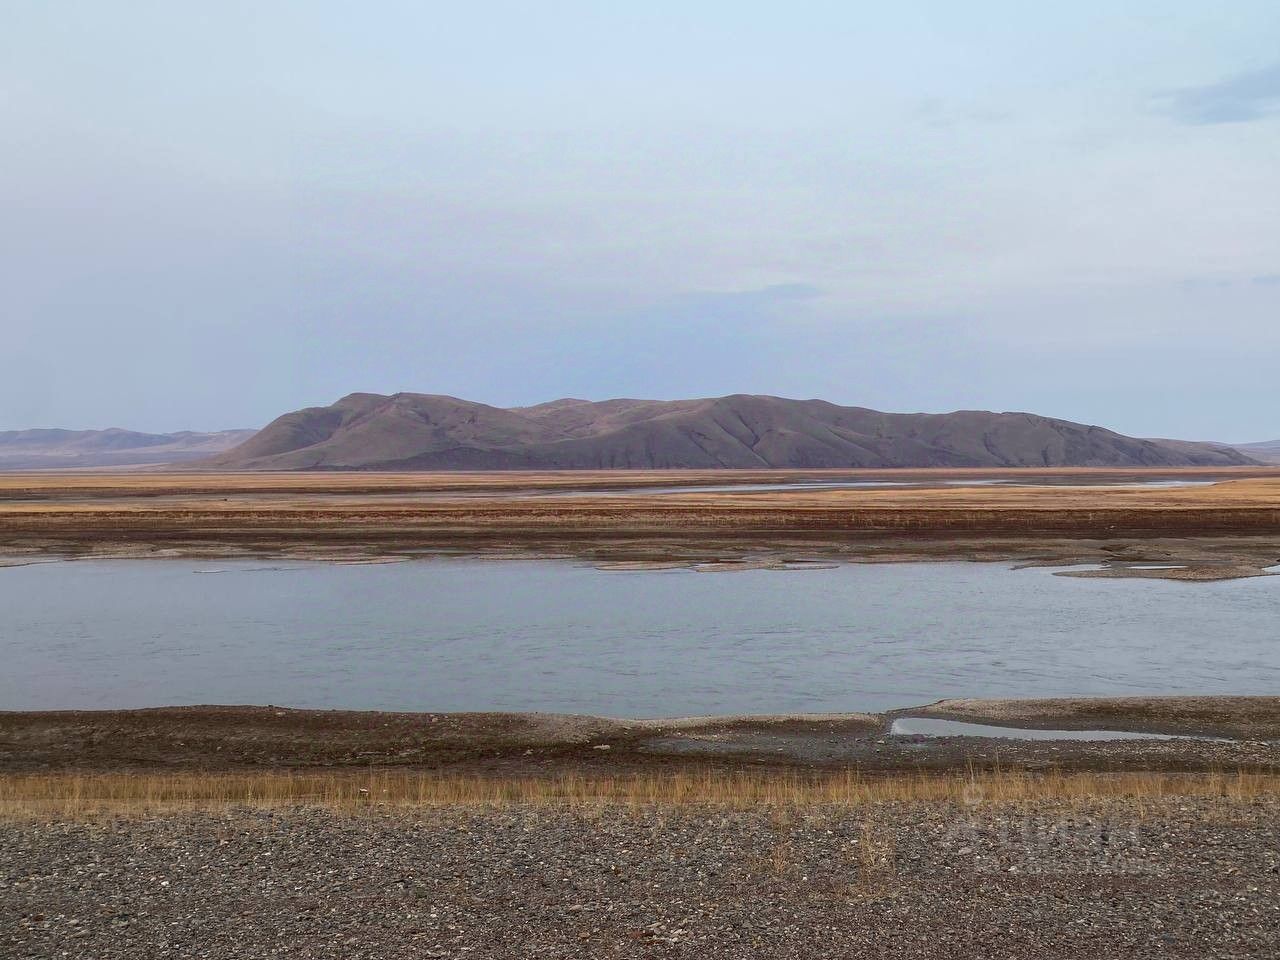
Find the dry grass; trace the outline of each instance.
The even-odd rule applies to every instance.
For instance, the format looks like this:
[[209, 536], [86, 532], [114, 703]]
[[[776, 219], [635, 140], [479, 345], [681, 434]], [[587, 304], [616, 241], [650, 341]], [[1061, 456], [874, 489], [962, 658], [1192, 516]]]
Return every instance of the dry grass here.
[[849, 891], [855, 899], [876, 899], [890, 894], [897, 889], [894, 882], [896, 873], [896, 836], [892, 829], [888, 829], [869, 818], [864, 820], [857, 848], [857, 864], [856, 879]]
[[1101, 468], [1092, 467], [1006, 468], [728, 469], [498, 471], [211, 472], [191, 470], [17, 471], [0, 473], [0, 493], [37, 493], [56, 496], [83, 494], [98, 496], [114, 493], [123, 496], [152, 495], [265, 493], [272, 494], [414, 493], [467, 491], [588, 490], [602, 488], [771, 483], [831, 479], [936, 481], [946, 479], [1013, 480], [1044, 477], [1091, 482], [1109, 479], [1121, 481], [1144, 477], [1206, 479], [1280, 478], [1280, 466], [1243, 467]]
[[[1280, 467], [1134, 469], [1087, 468], [954, 470], [606, 471], [453, 473], [362, 473], [220, 474], [128, 473], [0, 474], [0, 516], [99, 515], [104, 521], [205, 516], [214, 519], [243, 515], [279, 518], [290, 523], [334, 517], [350, 520], [441, 516], [442, 520], [475, 523], [489, 515], [515, 515], [527, 522], [565, 522], [562, 513], [582, 514], [598, 521], [658, 517], [695, 506], [726, 509], [731, 514], [823, 509], [846, 512], [850, 507], [882, 511], [1086, 511], [1274, 509], [1280, 501]], [[859, 489], [798, 489], [763, 492], [732, 491], [599, 497], [600, 490], [645, 492], [645, 488], [794, 482], [825, 479], [906, 481], [927, 486]], [[1126, 483], [1145, 478], [1223, 481], [1203, 487], [1126, 487]], [[933, 485], [966, 480], [1012, 482], [996, 486]], [[1062, 486], [1019, 485], [1018, 480], [1054, 477]], [[578, 496], [548, 500], [537, 495], [574, 493]]]
[[[1175, 538], [1181, 546], [1159, 548], [1152, 560], [1215, 558], [1238, 566], [1235, 575], [1256, 573], [1275, 562], [1280, 524], [1280, 467], [1145, 470], [689, 471], [627, 472], [218, 474], [130, 473], [0, 475], [0, 548], [19, 556], [265, 556], [325, 560], [414, 555], [435, 550], [559, 554], [617, 560], [663, 560], [771, 547], [867, 559], [972, 558], [1109, 559], [1112, 554], [1080, 540]], [[643, 487], [834, 478], [915, 480], [935, 486], [845, 489], [644, 493]], [[1029, 479], [1038, 476], [1122, 484], [1135, 478], [1175, 476], [1224, 482], [1188, 487], [938, 485], [943, 480]], [[604, 495], [621, 487], [632, 488], [634, 495]]]
[[557, 806], [588, 810], [604, 806], [665, 807], [771, 808], [785, 816], [788, 808], [856, 806], [890, 802], [934, 802], [975, 806], [1057, 801], [1130, 800], [1140, 805], [1176, 797], [1207, 797], [1245, 800], [1280, 796], [1280, 774], [1243, 771], [1193, 774], [1131, 773], [1118, 774], [985, 772], [950, 776], [927, 775], [872, 778], [853, 773], [825, 776], [709, 772], [701, 773], [655, 774], [542, 778], [493, 778], [400, 772], [366, 774], [322, 773], [29, 774], [0, 777], [0, 817], [78, 817], [102, 814], [135, 814], [235, 806], [266, 807], [309, 805], [336, 811], [356, 812], [376, 808], [497, 808], [517, 806]]

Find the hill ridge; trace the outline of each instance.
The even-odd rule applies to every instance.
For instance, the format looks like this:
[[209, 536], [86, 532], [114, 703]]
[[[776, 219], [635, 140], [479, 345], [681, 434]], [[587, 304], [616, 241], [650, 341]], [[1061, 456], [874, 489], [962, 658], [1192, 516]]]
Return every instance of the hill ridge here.
[[805, 400], [746, 394], [678, 400], [615, 399], [594, 401], [564, 398], [524, 407], [503, 408], [447, 395], [400, 392], [392, 394], [352, 393], [326, 407], [308, 407], [282, 415], [245, 442], [200, 464], [228, 469], [530, 469], [986, 467], [1125, 466], [1227, 466], [1256, 464], [1256, 460], [1225, 445], [1128, 437], [1105, 428], [1031, 413], [961, 410], [948, 413], [891, 413], [815, 399]]

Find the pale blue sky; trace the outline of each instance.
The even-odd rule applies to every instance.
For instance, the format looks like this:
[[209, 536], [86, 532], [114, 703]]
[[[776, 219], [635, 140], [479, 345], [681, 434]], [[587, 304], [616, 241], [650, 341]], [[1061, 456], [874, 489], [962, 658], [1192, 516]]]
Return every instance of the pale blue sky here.
[[198, 429], [259, 425], [289, 408], [329, 402], [350, 390], [443, 392], [508, 406], [564, 396], [687, 396], [759, 391], [898, 410], [1021, 409], [1103, 424], [1134, 434], [1242, 440], [1280, 437], [1280, 8], [1269, 2], [671, 3], [115, 3], [6, 0], [0, 42], [0, 257], [0, 429], [42, 426]]

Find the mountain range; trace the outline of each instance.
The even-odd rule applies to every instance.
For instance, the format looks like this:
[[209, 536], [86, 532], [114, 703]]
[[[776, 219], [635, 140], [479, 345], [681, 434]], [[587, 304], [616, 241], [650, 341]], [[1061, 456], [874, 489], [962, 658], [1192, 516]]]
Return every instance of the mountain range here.
[[895, 414], [825, 402], [752, 395], [669, 401], [622, 399], [599, 401], [563, 399], [528, 407], [501, 408], [441, 395], [352, 393], [331, 405], [288, 412], [240, 444], [200, 462], [202, 467], [241, 470], [299, 470], [759, 468], [1157, 466], [1231, 466], [1256, 464], [1260, 460], [1223, 444], [1131, 438], [1103, 428], [1025, 413], [964, 411], [942, 414]]
[[236, 446], [254, 435], [255, 430], [231, 430], [208, 433], [186, 431], [166, 434], [143, 433], [114, 428], [103, 430], [36, 429], [0, 432], [0, 470], [32, 470], [124, 466], [181, 462], [207, 457]]

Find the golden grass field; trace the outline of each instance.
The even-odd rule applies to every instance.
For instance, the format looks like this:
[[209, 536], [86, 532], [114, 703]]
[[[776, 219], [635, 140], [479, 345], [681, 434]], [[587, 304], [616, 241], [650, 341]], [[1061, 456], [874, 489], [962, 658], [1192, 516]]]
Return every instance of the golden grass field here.
[[[375, 472], [349, 471], [204, 473], [195, 471], [134, 470], [22, 472], [0, 473], [0, 496], [7, 505], [32, 500], [90, 500], [128, 498], [249, 496], [318, 498], [446, 494], [493, 495], [637, 490], [685, 486], [773, 484], [841, 480], [876, 482], [936, 484], [946, 481], [1007, 481], [1011, 486], [952, 486], [927, 489], [881, 489], [752, 493], [752, 497], [861, 496], [917, 501], [922, 494], [943, 496], [943, 503], [955, 497], [1003, 502], [1005, 492], [1020, 498], [1038, 487], [1016, 487], [1019, 480], [1038, 482], [1050, 479], [1063, 485], [1047, 491], [1074, 501], [1083, 493], [1125, 493], [1121, 490], [1081, 489], [1071, 483], [1101, 485], [1149, 479], [1280, 482], [1280, 467], [1088, 468], [877, 469], [857, 470], [635, 470], [440, 472]], [[1174, 503], [1183, 499], [1180, 495], [1206, 488], [1157, 488], [1128, 492], [1143, 494], [1174, 494]]]
[[[176, 532], [206, 524], [230, 529], [238, 521], [316, 528], [332, 523], [370, 527], [392, 522], [423, 530], [499, 528], [512, 525], [548, 530], [655, 528], [677, 532], [688, 527], [758, 529], [830, 527], [853, 529], [910, 529], [995, 525], [1017, 529], [1021, 518], [1038, 515], [1047, 525], [1062, 517], [1064, 529], [1106, 519], [1122, 525], [1179, 514], [1190, 524], [1280, 528], [1280, 468], [1121, 470], [1072, 468], [1040, 471], [992, 470], [872, 471], [606, 471], [550, 473], [292, 473], [288, 474], [90, 473], [0, 474], [0, 531], [81, 525], [153, 526]], [[806, 479], [888, 480], [926, 484], [948, 481], [1010, 481], [1010, 485], [646, 493], [645, 487], [791, 482]], [[1111, 487], [1144, 478], [1213, 480], [1211, 485], [1191, 487]], [[1028, 478], [1053, 478], [1057, 486], [1015, 485]]]
[[142, 814], [235, 807], [283, 807], [303, 805], [350, 812], [380, 808], [497, 808], [513, 806], [550, 805], [581, 809], [613, 805], [734, 808], [855, 806], [893, 802], [919, 802], [973, 805], [1114, 800], [1153, 802], [1179, 797], [1242, 800], [1280, 796], [1280, 773], [1242, 771], [1184, 774], [1149, 772], [1107, 773], [1094, 772], [1028, 773], [984, 770], [955, 775], [922, 774], [869, 777], [851, 771], [819, 775], [722, 771], [506, 778], [393, 771], [373, 773], [342, 772], [25, 774], [0, 776], [0, 816], [11, 818]]

